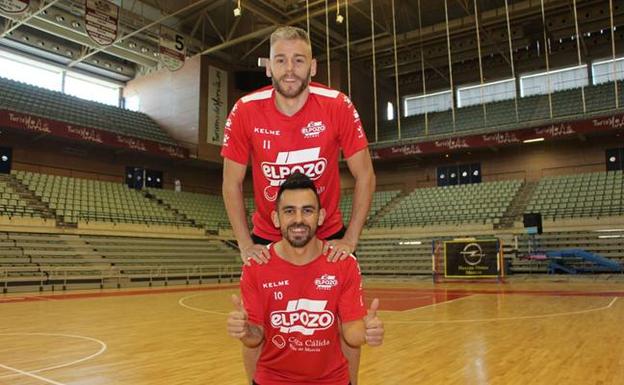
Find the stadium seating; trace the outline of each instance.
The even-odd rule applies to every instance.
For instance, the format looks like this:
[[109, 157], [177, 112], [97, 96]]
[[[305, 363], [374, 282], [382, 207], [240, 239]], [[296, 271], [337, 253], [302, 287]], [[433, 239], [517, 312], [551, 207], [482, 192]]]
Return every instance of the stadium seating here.
[[145, 114], [86, 100], [76, 97], [0, 77], [0, 109], [36, 115], [38, 116], [89, 128], [96, 128], [119, 134], [131, 136], [138, 138], [174, 145], [175, 141], [154, 121]]
[[[377, 191], [374, 193], [367, 221], [369, 221], [376, 216], [378, 212], [384, 208], [387, 204], [400, 194], [400, 190], [389, 190], [387, 191]], [[340, 204], [340, 208], [343, 218], [344, 223], [348, 225], [351, 214], [353, 197], [352, 193], [343, 193], [341, 199]]]
[[185, 281], [212, 278], [223, 279], [231, 279], [240, 274], [240, 264], [237, 250], [217, 240], [197, 239], [132, 238], [128, 237], [46, 234], [11, 233], [0, 232], [0, 286], [21, 285], [83, 284], [100, 285], [123, 283], [128, 286], [134, 281], [168, 281], [181, 280]]
[[418, 239], [388, 238], [379, 239], [375, 238], [362, 238], [358, 245], [357, 256], [361, 269], [363, 275], [380, 275], [384, 276], [393, 275], [418, 275], [431, 274], [431, 239], [421, 238]]
[[7, 216], [40, 216], [38, 212], [27, 205], [27, 201], [23, 200], [17, 192], [13, 190], [7, 182], [0, 180], [0, 215]]
[[191, 222], [178, 216], [172, 211], [152, 200], [148, 199], [139, 191], [130, 189], [126, 186], [120, 183], [107, 182], [18, 171], [12, 173], [52, 210], [66, 222], [75, 223], [79, 220], [88, 221], [103, 221], [117, 223], [126, 223], [181, 226], [192, 226]]
[[622, 171], [611, 171], [542, 178], [539, 183], [526, 208], [526, 212], [540, 212], [545, 219], [554, 219], [588, 217], [600, 217], [624, 215], [624, 180]]
[[414, 190], [372, 225], [378, 227], [453, 225], [459, 225], [469, 223], [498, 224], [523, 182], [518, 180], [428, 188], [419, 188]]
[[[565, 118], [572, 119], [582, 118], [586, 114], [598, 114], [616, 109], [614, 83], [604, 83], [598, 85], [555, 92], [551, 94], [550, 103], [548, 95], [538, 95], [518, 98], [517, 100], [508, 100], [493, 102], [485, 104], [485, 108], [481, 105], [464, 107], [455, 109], [455, 126], [453, 126], [452, 112], [450, 110], [410, 116], [402, 119], [402, 138], [413, 138], [430, 135], [442, 135], [457, 131], [490, 131], [507, 130], [523, 126], [544, 123], [551, 119], [550, 104], [552, 104], [552, 119], [559, 119]], [[395, 121], [385, 121], [380, 123], [378, 136], [380, 141], [398, 140], [397, 126]], [[620, 98], [619, 109], [624, 108], [624, 82], [618, 82], [618, 94]], [[517, 120], [515, 115], [516, 102], [518, 110]], [[583, 94], [586, 107], [583, 111]]]
[[173, 209], [184, 215], [185, 217], [210, 230], [217, 230], [220, 228], [230, 228], [229, 222], [221, 195], [215, 195], [186, 192], [176, 192], [172, 190], [160, 189], [148, 189], [149, 193], [153, 195]]

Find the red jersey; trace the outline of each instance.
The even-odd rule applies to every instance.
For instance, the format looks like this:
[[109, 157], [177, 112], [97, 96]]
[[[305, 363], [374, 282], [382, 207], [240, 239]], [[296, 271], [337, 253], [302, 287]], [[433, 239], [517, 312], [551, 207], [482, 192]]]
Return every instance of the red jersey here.
[[309, 385], [314, 384], [337, 385], [347, 385], [349, 381], [348, 363], [341, 350], [339, 324], [361, 319], [367, 314], [363, 302], [359, 265], [354, 256], [332, 264], [322, 255], [306, 265], [295, 265], [283, 259], [276, 254], [272, 243], [269, 247], [272, 256], [268, 263], [260, 265], [252, 262], [251, 266], [244, 266], [240, 284], [243, 301], [250, 322], [264, 327], [265, 340], [256, 368], [255, 381], [262, 385]]
[[309, 87], [310, 93], [304, 106], [293, 116], [284, 115], [276, 107], [273, 86], [268, 86], [240, 99], [232, 109], [226, 123], [221, 155], [237, 163], [247, 165], [251, 157], [256, 211], [252, 218], [255, 234], [275, 242], [281, 239], [280, 229], [275, 228], [270, 218], [271, 212], [275, 207], [275, 201], [279, 187], [289, 175], [297, 171], [305, 174], [314, 181], [320, 197], [321, 205], [327, 213], [324, 224], [318, 228], [317, 237], [324, 239], [340, 230], [343, 225], [339, 208], [340, 194], [339, 155], [341, 148], [345, 159], [367, 147], [368, 143], [358, 114], [349, 98], [338, 91], [327, 88], [312, 82]]

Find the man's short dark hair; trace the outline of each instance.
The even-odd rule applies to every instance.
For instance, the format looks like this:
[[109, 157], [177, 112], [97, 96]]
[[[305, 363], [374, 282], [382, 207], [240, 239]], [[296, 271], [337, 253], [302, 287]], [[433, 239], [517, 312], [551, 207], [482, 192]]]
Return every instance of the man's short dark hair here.
[[289, 190], [296, 190], [309, 189], [313, 191], [320, 210], [320, 198], [317, 191], [316, 187], [313, 182], [309, 177], [304, 174], [299, 172], [295, 172], [288, 177], [280, 187], [277, 197], [276, 201], [276, 205], [278, 205], [282, 195], [284, 191]]

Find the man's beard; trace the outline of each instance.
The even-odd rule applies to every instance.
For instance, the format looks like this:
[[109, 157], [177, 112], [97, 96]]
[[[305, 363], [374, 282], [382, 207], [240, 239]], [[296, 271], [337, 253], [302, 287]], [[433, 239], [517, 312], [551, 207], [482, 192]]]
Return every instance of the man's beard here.
[[[314, 231], [311, 227], [304, 224], [292, 224], [285, 229], [287, 230], [282, 231], [282, 237], [287, 240], [290, 245], [295, 248], [301, 248], [307, 245], [311, 241], [315, 234], [315, 228]], [[307, 235], [300, 237], [291, 236], [290, 230], [298, 228], [305, 228], [307, 231]]]
[[308, 72], [304, 79], [297, 76], [293, 76], [302, 82], [301, 83], [300, 87], [292, 91], [287, 90], [283, 88], [280, 83], [280, 80], [284, 79], [287, 76], [285, 75], [281, 77], [283, 78], [279, 79], [272, 78], [272, 83], [275, 90], [283, 96], [287, 98], [295, 98], [302, 94], [304, 90], [308, 87], [310, 80], [310, 76], [311, 70], [308, 70]]

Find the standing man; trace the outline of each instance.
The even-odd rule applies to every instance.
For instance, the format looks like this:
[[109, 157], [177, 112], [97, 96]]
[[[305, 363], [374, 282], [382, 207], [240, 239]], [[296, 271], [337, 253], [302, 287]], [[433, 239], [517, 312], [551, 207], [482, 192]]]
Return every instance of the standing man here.
[[266, 264], [252, 263], [243, 267], [241, 282], [242, 301], [234, 294], [232, 298], [235, 309], [228, 317], [227, 325], [228, 333], [249, 348], [263, 347], [252, 383], [260, 385], [314, 384], [337, 385], [346, 385], [350, 383], [349, 367], [340, 347], [341, 336], [350, 346], [358, 347], [366, 343], [372, 346], [382, 345], [384, 330], [382, 321], [376, 316], [379, 300], [373, 299], [368, 315], [364, 307], [359, 267], [353, 255], [334, 263], [328, 261], [323, 252], [323, 242], [316, 237], [316, 228], [323, 225], [326, 213], [321, 207], [317, 188], [307, 176], [295, 172], [282, 184], [277, 194], [276, 211], [272, 211], [272, 221], [282, 234], [282, 240], [269, 245], [270, 259]]
[[[250, 258], [265, 264], [271, 256], [266, 244], [281, 239], [280, 231], [273, 226], [271, 215], [279, 187], [289, 175], [297, 171], [302, 172], [315, 182], [321, 205], [326, 211], [326, 217], [317, 234], [319, 239], [330, 240], [324, 244], [329, 260], [343, 259], [354, 252], [367, 217], [375, 186], [375, 177], [364, 131], [358, 114], [348, 97], [340, 92], [310, 81], [316, 73], [316, 60], [312, 58], [311, 45], [307, 33], [298, 27], [281, 27], [270, 36], [270, 56], [266, 69], [267, 76], [272, 77], [272, 86], [265, 87], [242, 98], [235, 104], [226, 122], [222, 152], [224, 158], [223, 193], [226, 210], [240, 249], [243, 262], [248, 264]], [[355, 182], [352, 213], [348, 229], [344, 227], [339, 207], [340, 193], [339, 155], [341, 150]], [[253, 234], [249, 232], [243, 197], [243, 183], [250, 158], [252, 170], [256, 211], [253, 215]], [[343, 344], [343, 350], [349, 362], [352, 385], [356, 385], [360, 351]], [[243, 349], [246, 370], [252, 378], [259, 350]]]

